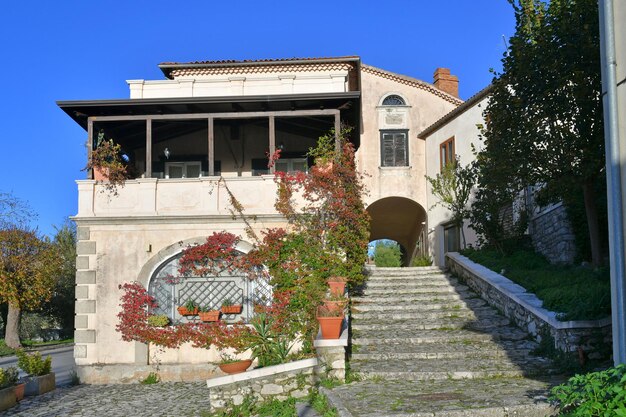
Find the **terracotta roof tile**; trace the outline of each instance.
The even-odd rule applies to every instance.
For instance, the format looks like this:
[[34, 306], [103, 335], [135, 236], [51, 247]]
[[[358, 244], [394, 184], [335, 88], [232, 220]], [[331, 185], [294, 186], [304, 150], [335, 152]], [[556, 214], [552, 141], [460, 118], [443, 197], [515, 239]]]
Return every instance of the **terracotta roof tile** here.
[[361, 66], [361, 71], [392, 80], [404, 84], [419, 88], [430, 92], [453, 104], [458, 105], [462, 104], [464, 101], [437, 88], [433, 85], [415, 78], [409, 77], [404, 75], [398, 74], [375, 67], [363, 64]]
[[204, 67], [172, 69], [169, 73], [170, 78], [210, 75], [248, 74], [263, 73], [290, 72], [297, 72], [312, 71], [316, 72], [325, 71], [350, 71], [355, 68], [352, 64], [343, 62], [337, 63], [318, 63], [291, 65], [278, 65], [266, 66], [262, 65], [244, 66], [228, 66]]

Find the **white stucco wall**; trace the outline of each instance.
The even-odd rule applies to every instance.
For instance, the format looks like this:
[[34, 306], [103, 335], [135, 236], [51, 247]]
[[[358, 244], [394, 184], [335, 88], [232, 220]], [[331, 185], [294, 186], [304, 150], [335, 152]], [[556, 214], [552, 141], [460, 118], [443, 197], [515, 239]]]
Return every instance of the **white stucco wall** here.
[[278, 72], [249, 74], [245, 73], [224, 75], [202, 75], [190, 78], [186, 77], [177, 78], [173, 80], [126, 80], [129, 86], [131, 99], [144, 98], [197, 97], [240, 96], [286, 94], [298, 94], [336, 92], [343, 92], [348, 91], [348, 71], [327, 70], [328, 71]]
[[[461, 165], [465, 166], [475, 159], [472, 149], [473, 144], [477, 150], [482, 146], [479, 137], [479, 129], [477, 125], [485, 123], [482, 114], [488, 102], [488, 96], [476, 103], [464, 112], [427, 136], [426, 141], [426, 175], [434, 179], [440, 171], [440, 159], [439, 148], [442, 143], [454, 136], [455, 152], [459, 159]], [[444, 252], [443, 229], [442, 224], [449, 222], [451, 213], [440, 205], [434, 206], [440, 201], [431, 193], [431, 186], [427, 184], [428, 193], [427, 200], [429, 239], [429, 250], [436, 265], [445, 266]], [[467, 220], [464, 225], [464, 232], [467, 244], [476, 244], [476, 233], [469, 227]]]
[[[425, 141], [416, 137], [418, 133], [457, 106], [427, 91], [370, 73], [362, 72], [361, 77], [362, 94], [361, 143], [357, 155], [358, 168], [367, 174], [365, 178], [365, 185], [369, 193], [365, 200], [368, 205], [382, 198], [393, 196], [410, 198], [426, 208], [425, 169], [424, 161], [425, 155]], [[408, 129], [409, 167], [381, 167], [380, 131], [384, 129]], [[397, 94], [405, 99], [407, 106], [400, 109], [403, 115], [401, 123], [387, 124], [383, 115], [394, 109], [378, 106], [382, 98], [391, 94]]]
[[[115, 329], [121, 293], [118, 285], [136, 280], [147, 286], [148, 278], [165, 252], [178, 242], [203, 238], [215, 231], [226, 230], [242, 237], [246, 236], [243, 221], [231, 219], [230, 206], [225, 189], [218, 185], [217, 177], [182, 179], [141, 178], [127, 181], [115, 198], [100, 192], [94, 181], [78, 181], [79, 207], [76, 219], [79, 229], [78, 295], [75, 357], [77, 364], [96, 367], [102, 364], [145, 364], [145, 352], [140, 344], [123, 342]], [[454, 103], [425, 89], [373, 74], [361, 72], [362, 106], [360, 147], [357, 153], [358, 168], [366, 173], [367, 205], [386, 197], [405, 197], [425, 208], [429, 208], [425, 177], [427, 170], [427, 141], [417, 138], [418, 133], [456, 107]], [[195, 79], [178, 78], [174, 80], [155, 81], [129, 80], [131, 98], [152, 98], [336, 92], [348, 91], [348, 71], [318, 71], [314, 72], [256, 74], [248, 76], [200, 76]], [[242, 177], [236, 177], [235, 167], [228, 162], [230, 153], [218, 140], [215, 147], [216, 159], [222, 160], [222, 170], [229, 188], [245, 207], [248, 215], [257, 217], [253, 226], [258, 230], [286, 225], [274, 208], [276, 187], [272, 176], [249, 177], [249, 155], [263, 154], [266, 147], [267, 129], [252, 127], [244, 134], [261, 139], [247, 148], [247, 163]], [[408, 129], [409, 167], [381, 168], [380, 129]], [[215, 352], [185, 348], [179, 351], [169, 351], [162, 355], [162, 363], [203, 363], [216, 359]], [[396, 93], [405, 99], [407, 106], [391, 109], [380, 105], [382, 97]], [[153, 155], [162, 155], [164, 147], [175, 144], [164, 141], [155, 145]], [[290, 142], [302, 142], [299, 138], [286, 136], [279, 139], [289, 147]], [[215, 137], [228, 137], [229, 133], [218, 130]], [[176, 152], [187, 152], [183, 147]], [[196, 139], [189, 138], [189, 145]]]

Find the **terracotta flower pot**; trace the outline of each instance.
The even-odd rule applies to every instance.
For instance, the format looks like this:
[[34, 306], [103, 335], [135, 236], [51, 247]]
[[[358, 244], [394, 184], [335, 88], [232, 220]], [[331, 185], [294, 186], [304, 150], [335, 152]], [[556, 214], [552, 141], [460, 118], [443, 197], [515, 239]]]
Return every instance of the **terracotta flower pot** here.
[[196, 307], [193, 311], [189, 311], [186, 307], [182, 306], [181, 306], [177, 308], [179, 314], [183, 316], [199, 315], [198, 314], [198, 310], [200, 310]]
[[339, 296], [344, 294], [345, 290], [346, 283], [345, 282], [341, 282], [329, 281], [328, 283], [330, 290], [331, 295], [335, 295]]
[[330, 311], [342, 311], [346, 308], [347, 301], [324, 300], [323, 300], [323, 304], [325, 308], [326, 308]]
[[233, 305], [229, 306], [222, 306], [220, 311], [224, 314], [240, 314], [242, 311], [243, 306], [241, 305]]
[[249, 368], [253, 361], [249, 359], [247, 360], [242, 360], [235, 362], [227, 363], [218, 365], [220, 369], [224, 372], [228, 374], [234, 374], [241, 373], [245, 371]]
[[94, 167], [93, 170], [94, 180], [99, 181], [108, 181], [109, 177], [109, 168]]
[[319, 307], [318, 310], [317, 319], [319, 323], [322, 336], [322, 339], [337, 339], [340, 337], [344, 318], [344, 312], [339, 313], [335, 311], [328, 310], [324, 307]]
[[214, 322], [219, 321], [220, 314], [220, 310], [210, 310], [212, 311], [204, 312], [198, 312], [199, 318], [204, 322]]
[[21, 401], [24, 398], [25, 392], [26, 383], [20, 383], [14, 386], [16, 399], [17, 401]]

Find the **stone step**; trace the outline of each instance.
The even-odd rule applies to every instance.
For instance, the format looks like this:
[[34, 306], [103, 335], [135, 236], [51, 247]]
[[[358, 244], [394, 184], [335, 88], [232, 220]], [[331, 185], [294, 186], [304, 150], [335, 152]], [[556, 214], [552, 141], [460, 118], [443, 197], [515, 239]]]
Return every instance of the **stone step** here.
[[373, 311], [356, 311], [353, 308], [351, 316], [355, 322], [364, 323], [373, 320], [383, 319], [400, 320], [411, 319], [415, 320], [459, 318], [473, 319], [475, 320], [495, 313], [495, 310], [490, 307], [485, 307], [473, 309], [465, 308], [449, 309], [418, 310], [410, 308], [415, 306], [396, 306], [392, 309]]
[[447, 379], [427, 382], [404, 380], [366, 380], [333, 388], [328, 397], [332, 405], [345, 411], [345, 415], [351, 415], [355, 417], [435, 417], [542, 417], [555, 414], [547, 399], [550, 388], [562, 382], [562, 378], [547, 379], [501, 378], [490, 378], [486, 379], [460, 380]]
[[426, 283], [430, 282], [437, 284], [445, 285], [451, 282], [457, 282], [458, 280], [450, 275], [444, 274], [431, 274], [429, 275], [423, 275], [391, 276], [372, 276], [367, 278], [367, 283], [388, 283], [407, 282]]
[[397, 273], [416, 274], [423, 273], [440, 272], [444, 272], [448, 269], [436, 266], [422, 267], [383, 267], [367, 266], [366, 271], [370, 274], [393, 274]]
[[[475, 294], [467, 291], [459, 291], [455, 292], [436, 290], [426, 291], [426, 292], [419, 288], [408, 288], [404, 289], [386, 288], [383, 287], [379, 288], [372, 288], [365, 290], [365, 297], [373, 296], [374, 297], [388, 295], [400, 295], [404, 298], [410, 298], [416, 300], [436, 301], [439, 300], [459, 300], [465, 298], [469, 299], [478, 297]], [[362, 295], [354, 297], [357, 301], [364, 297]]]
[[490, 307], [482, 307], [474, 309], [464, 308], [453, 310], [411, 310], [399, 308], [390, 309], [382, 311], [352, 312], [352, 318], [355, 323], [369, 323], [373, 321], [388, 320], [413, 320], [417, 321], [439, 319], [456, 319], [460, 318], [477, 320], [493, 315], [495, 311]]
[[403, 287], [407, 286], [422, 287], [453, 287], [459, 285], [463, 285], [456, 281], [451, 281], [446, 279], [436, 280], [422, 280], [404, 279], [402, 280], [383, 280], [369, 281], [365, 284], [364, 289], [365, 291], [369, 288], [390, 287]]
[[369, 284], [362, 290], [366, 294], [370, 294], [374, 291], [385, 289], [392, 289], [398, 291], [414, 290], [419, 293], [453, 293], [462, 291], [466, 291], [469, 289], [467, 286], [458, 284], [454, 285], [450, 284], [446, 285], [430, 285], [427, 283], [417, 283], [409, 282], [407, 283], [400, 283], [376, 285]]
[[464, 340], [456, 342], [443, 341], [415, 344], [402, 340], [398, 340], [381, 345], [353, 345], [351, 360], [420, 359], [472, 358], [480, 357], [503, 358], [503, 360], [518, 360], [529, 355], [537, 347], [537, 343], [528, 340], [518, 341], [501, 341], [497, 342], [489, 340], [479, 341], [470, 341]]
[[367, 311], [384, 311], [398, 307], [404, 310], [426, 311], [437, 310], [451, 310], [472, 309], [482, 307], [488, 304], [483, 300], [478, 298], [463, 300], [454, 300], [447, 302], [432, 302], [421, 300], [414, 300], [408, 297], [399, 296], [375, 297], [364, 297], [352, 298], [352, 311], [364, 312]]
[[492, 319], [486, 320], [476, 320], [469, 318], [456, 318], [434, 319], [414, 320], [372, 319], [365, 322], [353, 321], [352, 326], [353, 332], [358, 332], [362, 330], [433, 330], [437, 329], [444, 330], [464, 329], [480, 331], [487, 331], [496, 328], [509, 325], [509, 320], [503, 317], [497, 316]]
[[526, 339], [528, 336], [524, 331], [512, 326], [502, 326], [490, 330], [488, 333], [462, 329], [444, 330], [430, 330], [399, 328], [376, 329], [372, 330], [367, 329], [353, 330], [353, 345], [384, 345], [402, 342], [417, 344], [422, 343], [452, 342], [459, 341], [463, 342], [490, 341], [516, 341]]
[[528, 357], [518, 360], [515, 364], [511, 361], [505, 361], [500, 358], [463, 358], [457, 359], [451, 358], [444, 361], [439, 360], [421, 359], [412, 360], [408, 359], [390, 359], [382, 361], [370, 361], [352, 360], [351, 369], [363, 377], [369, 379], [375, 378], [394, 379], [425, 380], [502, 377], [518, 377], [544, 375], [552, 374], [551, 364], [548, 360], [537, 357]]

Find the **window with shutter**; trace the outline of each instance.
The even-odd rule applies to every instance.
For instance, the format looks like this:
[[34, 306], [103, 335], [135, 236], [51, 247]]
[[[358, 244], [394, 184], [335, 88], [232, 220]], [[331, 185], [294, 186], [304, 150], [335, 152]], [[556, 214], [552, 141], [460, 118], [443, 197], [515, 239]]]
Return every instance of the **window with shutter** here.
[[395, 167], [408, 166], [408, 130], [386, 130], [381, 132], [381, 166], [386, 167]]

